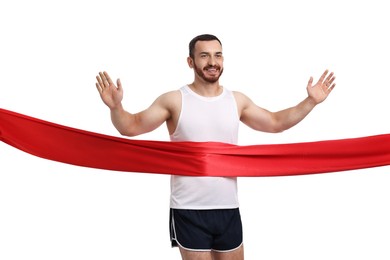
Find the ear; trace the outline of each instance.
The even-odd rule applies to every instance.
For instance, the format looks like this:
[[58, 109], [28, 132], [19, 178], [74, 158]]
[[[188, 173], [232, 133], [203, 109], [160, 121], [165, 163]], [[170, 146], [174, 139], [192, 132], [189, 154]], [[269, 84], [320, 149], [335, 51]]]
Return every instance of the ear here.
[[195, 67], [193, 66], [194, 62], [192, 58], [190, 57], [188, 57], [187, 60], [187, 62], [190, 68], [191, 68]]

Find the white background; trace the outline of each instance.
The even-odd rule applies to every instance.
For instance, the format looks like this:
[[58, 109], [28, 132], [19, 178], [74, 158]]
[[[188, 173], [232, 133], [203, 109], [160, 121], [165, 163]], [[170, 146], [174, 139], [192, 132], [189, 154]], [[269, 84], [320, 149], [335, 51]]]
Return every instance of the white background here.
[[[188, 43], [197, 34], [210, 33], [217, 35], [224, 45], [225, 71], [220, 81], [225, 87], [245, 93], [259, 105], [273, 111], [295, 105], [306, 96], [305, 88], [310, 75], [317, 79], [326, 68], [335, 71], [337, 87], [327, 101], [316, 108], [301, 124], [281, 134], [268, 134], [252, 131], [242, 124], [239, 144], [284, 143], [349, 138], [389, 133], [389, 97], [390, 41], [388, 36], [390, 19], [386, 1], [303, 1], [175, 1], [74, 1], [15, 0], [1, 2], [0, 15], [0, 107], [53, 122], [90, 131], [119, 136], [111, 123], [108, 110], [101, 101], [95, 87], [95, 77], [99, 71], [107, 70], [113, 78], [121, 78], [125, 91], [124, 106], [133, 113], [145, 108], [160, 94], [192, 82], [193, 73], [186, 63]], [[168, 230], [169, 176], [138, 173], [113, 172], [72, 166], [40, 159], [0, 143], [0, 260], [21, 259], [84, 259], [180, 259], [177, 249], [170, 249]], [[297, 177], [239, 178], [239, 191], [244, 229], [246, 259], [371, 259], [390, 259], [389, 167]], [[163, 126], [152, 133], [138, 136], [137, 139], [168, 140], [167, 130]]]

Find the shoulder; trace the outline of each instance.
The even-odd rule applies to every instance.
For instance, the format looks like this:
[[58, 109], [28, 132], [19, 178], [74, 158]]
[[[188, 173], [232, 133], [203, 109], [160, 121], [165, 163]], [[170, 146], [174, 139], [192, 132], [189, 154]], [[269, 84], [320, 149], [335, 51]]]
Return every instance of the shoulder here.
[[173, 111], [178, 109], [181, 105], [181, 95], [180, 90], [174, 90], [172, 91], [166, 92], [162, 94], [158, 97], [157, 98], [152, 105], [153, 106], [157, 106], [168, 110], [172, 112]]
[[237, 91], [232, 91], [233, 95], [236, 100], [238, 106], [241, 107], [245, 107], [252, 103], [251, 99], [248, 96], [241, 92]]
[[168, 103], [180, 101], [181, 99], [181, 94], [180, 90], [175, 90], [167, 92], [166, 92], [160, 95], [157, 99], [158, 101], [163, 102], [168, 102]]

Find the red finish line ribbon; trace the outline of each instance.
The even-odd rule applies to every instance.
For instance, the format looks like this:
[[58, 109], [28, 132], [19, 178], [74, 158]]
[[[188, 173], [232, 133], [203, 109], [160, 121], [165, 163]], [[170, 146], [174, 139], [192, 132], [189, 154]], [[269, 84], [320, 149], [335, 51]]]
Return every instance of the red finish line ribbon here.
[[257, 177], [264, 176], [286, 176], [332, 172], [383, 166], [390, 165], [390, 134], [347, 139], [285, 144], [258, 145], [242, 146], [213, 142], [179, 142], [157, 141], [133, 140], [105, 135], [73, 128], [34, 118], [0, 108], [0, 140], [16, 148], [33, 155], [47, 159], [79, 166], [119, 171], [195, 176]]

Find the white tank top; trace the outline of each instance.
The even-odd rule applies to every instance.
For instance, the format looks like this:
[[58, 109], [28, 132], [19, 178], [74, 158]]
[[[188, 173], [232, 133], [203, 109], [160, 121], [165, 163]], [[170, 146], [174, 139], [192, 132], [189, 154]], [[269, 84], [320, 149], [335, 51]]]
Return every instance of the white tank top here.
[[[239, 120], [236, 102], [232, 92], [224, 88], [222, 93], [218, 96], [214, 97], [204, 97], [193, 92], [187, 85], [180, 88], [182, 99], [182, 105], [180, 114], [175, 132], [170, 137], [171, 141], [184, 141], [205, 142], [210, 141], [237, 144]], [[236, 208], [239, 206], [237, 193], [237, 178], [219, 177], [194, 177], [171, 175], [171, 194], [170, 207], [180, 209], [209, 209]]]

